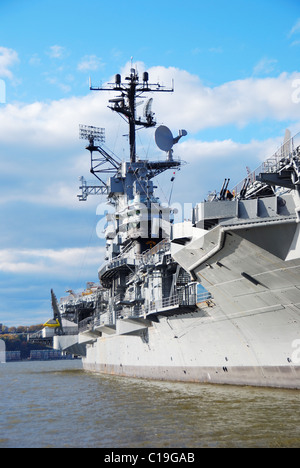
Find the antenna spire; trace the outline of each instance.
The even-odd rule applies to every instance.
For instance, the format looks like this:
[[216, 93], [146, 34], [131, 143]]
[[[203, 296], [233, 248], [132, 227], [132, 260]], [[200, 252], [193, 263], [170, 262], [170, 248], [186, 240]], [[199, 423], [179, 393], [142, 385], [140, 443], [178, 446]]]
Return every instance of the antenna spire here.
[[130, 75], [125, 78], [125, 82], [123, 82], [120, 74], [115, 75], [115, 83], [110, 83], [105, 87], [90, 87], [91, 90], [100, 91], [117, 91], [121, 93], [118, 97], [110, 100], [111, 106], [108, 107], [128, 119], [129, 130], [130, 161], [135, 164], [136, 160], [136, 126], [147, 127], [153, 127], [157, 124], [154, 119], [154, 115], [149, 108], [144, 120], [136, 117], [136, 99], [141, 97], [141, 95], [147, 92], [173, 92], [173, 88], [165, 88], [158, 83], [154, 84], [149, 84], [149, 76], [147, 72], [143, 72], [143, 80], [141, 84], [139, 81], [139, 77], [137, 71], [132, 66], [133, 57], [131, 57], [131, 66]]

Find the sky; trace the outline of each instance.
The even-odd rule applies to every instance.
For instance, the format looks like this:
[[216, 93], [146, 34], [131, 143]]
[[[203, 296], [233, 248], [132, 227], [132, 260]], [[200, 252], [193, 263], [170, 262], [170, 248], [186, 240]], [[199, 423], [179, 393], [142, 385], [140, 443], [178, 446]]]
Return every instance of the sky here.
[[[174, 93], [153, 94], [153, 108], [158, 124], [167, 125], [175, 136], [180, 128], [188, 133], [174, 148], [174, 154], [186, 162], [172, 184], [170, 172], [157, 177], [158, 192], [163, 202], [168, 200], [172, 192], [172, 203], [196, 204], [206, 198], [209, 191], [221, 189], [224, 178], [230, 178], [232, 187], [247, 175], [247, 168], [253, 170], [274, 153], [283, 140], [286, 127], [294, 134], [300, 132], [300, 0], [179, 0], [123, 1], [105, 2], [101, 0], [0, 0], [0, 169], [1, 186], [0, 209], [0, 322], [8, 326], [42, 324], [52, 316], [50, 292], [52, 287], [59, 299], [69, 289], [81, 291], [88, 281], [98, 281], [97, 272], [104, 259], [105, 247], [99, 228], [106, 200], [100, 197], [89, 197], [86, 202], [78, 202], [79, 176], [91, 181], [89, 158], [84, 141], [78, 138], [78, 124], [93, 125], [106, 128], [106, 146], [122, 159], [128, 158], [128, 141], [123, 120], [107, 108], [110, 93], [89, 91], [89, 78], [95, 86], [112, 81], [116, 72], [126, 77], [132, 64], [139, 72], [148, 71], [151, 81], [170, 87], [174, 79]], [[164, 159], [165, 155], [155, 146], [153, 129], [138, 132], [137, 151], [141, 159]]]

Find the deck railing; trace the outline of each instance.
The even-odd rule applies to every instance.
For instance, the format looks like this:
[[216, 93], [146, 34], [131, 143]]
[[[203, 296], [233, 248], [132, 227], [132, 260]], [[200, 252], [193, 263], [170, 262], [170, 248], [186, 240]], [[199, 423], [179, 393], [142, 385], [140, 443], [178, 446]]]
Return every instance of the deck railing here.
[[248, 178], [250, 186], [256, 182], [256, 177], [261, 173], [274, 173], [281, 169], [282, 161], [292, 157], [295, 150], [299, 147], [300, 143], [300, 132], [295, 135], [295, 136], [284, 142], [272, 156], [266, 160], [256, 169], [252, 172], [239, 183], [234, 187], [233, 191], [237, 197], [239, 195], [244, 185], [245, 182]]

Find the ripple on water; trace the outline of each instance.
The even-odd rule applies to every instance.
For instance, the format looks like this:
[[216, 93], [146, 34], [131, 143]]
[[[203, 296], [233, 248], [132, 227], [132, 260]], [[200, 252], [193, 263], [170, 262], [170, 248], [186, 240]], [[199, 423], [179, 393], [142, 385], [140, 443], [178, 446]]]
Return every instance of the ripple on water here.
[[61, 362], [57, 361], [46, 363], [28, 363], [8, 364], [5, 371], [0, 367], [1, 396], [0, 403], [0, 447], [98, 447], [133, 448], [146, 447], [154, 448], [237, 447], [298, 447], [300, 443], [300, 429], [298, 424], [299, 404], [299, 393], [294, 391], [258, 388], [159, 382], [97, 375], [82, 371], [80, 362], [73, 361]]

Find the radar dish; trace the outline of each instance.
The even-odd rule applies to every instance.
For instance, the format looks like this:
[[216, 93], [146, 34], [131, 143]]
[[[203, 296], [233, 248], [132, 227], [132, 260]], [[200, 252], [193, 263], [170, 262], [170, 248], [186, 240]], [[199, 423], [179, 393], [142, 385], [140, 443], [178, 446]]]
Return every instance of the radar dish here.
[[152, 106], [153, 98], [150, 98], [147, 102], [144, 108], [144, 117], [147, 117], [152, 116]]
[[167, 152], [171, 150], [174, 144], [173, 137], [172, 133], [168, 127], [164, 126], [159, 126], [156, 131], [155, 134], [155, 140], [157, 145], [162, 151], [166, 151]]

